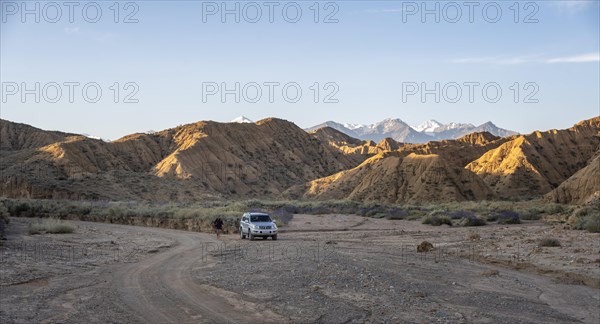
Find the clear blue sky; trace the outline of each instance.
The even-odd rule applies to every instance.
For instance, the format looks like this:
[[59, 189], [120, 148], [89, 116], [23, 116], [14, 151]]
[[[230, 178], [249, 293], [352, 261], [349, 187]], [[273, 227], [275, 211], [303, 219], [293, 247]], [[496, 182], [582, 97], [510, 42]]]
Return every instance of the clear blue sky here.
[[[297, 23], [286, 22], [295, 17], [294, 6], [288, 5], [288, 15], [284, 17], [282, 11], [285, 2], [274, 8], [273, 23], [269, 22], [268, 7], [261, 1], [262, 15], [256, 24], [244, 21], [255, 16], [255, 7], [246, 7], [247, 16], [242, 15], [245, 2], [240, 2], [240, 23], [235, 23], [233, 14], [223, 23], [220, 15], [206, 15], [211, 3], [198, 1], [138, 1], [125, 9], [122, 1], [117, 24], [111, 2], [98, 1], [103, 14], [95, 24], [95, 7], [87, 6], [87, 16], [82, 13], [85, 2], [74, 8], [73, 22], [69, 22], [68, 7], [62, 6], [62, 17], [55, 19], [57, 10], [40, 1], [39, 24], [31, 13], [22, 21], [21, 8], [14, 9], [14, 2], [2, 0], [0, 75], [5, 102], [1, 102], [1, 118], [48, 128], [115, 139], [129, 133], [163, 129], [200, 120], [228, 121], [241, 115], [257, 120], [272, 116], [291, 120], [303, 128], [329, 120], [352, 123], [373, 123], [389, 117], [400, 118], [413, 125], [429, 119], [479, 124], [490, 120], [500, 126], [525, 133], [537, 129], [566, 128], [578, 121], [600, 115], [599, 1], [538, 1], [528, 8], [520, 1], [518, 15], [512, 1], [499, 1], [502, 14], [494, 24], [495, 8], [480, 2], [473, 12], [473, 22], [469, 22], [469, 8], [458, 1], [462, 15], [455, 24], [450, 22], [456, 15], [456, 8], [446, 7], [447, 1], [427, 1], [429, 10], [439, 3], [440, 23], [430, 14], [424, 22], [412, 5], [423, 1], [338, 1], [325, 9], [326, 2], [320, 2], [319, 23], [315, 23], [314, 1], [298, 1], [303, 14]], [[256, 82], [262, 85], [263, 97], [258, 103], [236, 102], [231, 94], [223, 104], [219, 96], [208, 96], [206, 102], [201, 99], [205, 82], [227, 83], [231, 87]], [[463, 98], [455, 103], [442, 99], [437, 104], [430, 94], [423, 103], [418, 95], [402, 98], [404, 82], [426, 83], [432, 89], [437, 81], [442, 86], [455, 82], [461, 85]], [[298, 83], [304, 92], [298, 103], [287, 103], [281, 95], [281, 86], [275, 89], [274, 103], [269, 102], [263, 82]], [[481, 94], [481, 87], [475, 89], [474, 103], [469, 102], [465, 82], [497, 83], [504, 93], [497, 103], [487, 103]], [[42, 96], [38, 104], [30, 94], [21, 102], [22, 81], [30, 88], [47, 86], [49, 100], [54, 96], [53, 81], [61, 85], [62, 97], [54, 104]], [[324, 98], [333, 88], [319, 91], [319, 103], [314, 103], [310, 87], [315, 83], [336, 82], [338, 103], [322, 103]], [[81, 95], [82, 84], [95, 81], [104, 92], [97, 103], [87, 103]], [[126, 82], [135, 82], [140, 88], [134, 97], [139, 103], [123, 103], [124, 97], [134, 88], [122, 89]], [[536, 103], [523, 103], [525, 97], [536, 88], [522, 89], [527, 82], [537, 83]], [[75, 88], [74, 103], [70, 103], [64, 82], [79, 82], [81, 86]], [[111, 87], [116, 82], [120, 83], [119, 103], [114, 103]], [[512, 84], [520, 83], [519, 103], [514, 102]], [[337, 7], [336, 23], [322, 23]], [[122, 23], [135, 10], [136, 23]], [[20, 86], [16, 95], [11, 87], [15, 83]], [[29, 9], [35, 8], [35, 2], [29, 1]], [[226, 4], [233, 9], [235, 1]]]

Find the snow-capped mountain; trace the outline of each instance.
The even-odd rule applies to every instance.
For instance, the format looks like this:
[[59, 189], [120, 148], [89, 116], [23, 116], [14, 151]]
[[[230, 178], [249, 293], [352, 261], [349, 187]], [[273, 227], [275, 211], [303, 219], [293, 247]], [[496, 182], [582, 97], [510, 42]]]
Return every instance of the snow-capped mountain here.
[[430, 132], [427, 133], [437, 139], [435, 140], [454, 139], [459, 138], [470, 133], [476, 132], [475, 128], [477, 127], [472, 124], [468, 123], [458, 123], [453, 122], [446, 124], [442, 124], [438, 127], [435, 128]]
[[518, 133], [513, 131], [500, 128], [490, 121], [479, 126], [474, 129], [474, 132], [487, 132], [492, 133], [492, 134], [497, 136], [504, 137], [515, 135], [519, 134]]
[[426, 142], [431, 139], [425, 134], [414, 130], [411, 126], [399, 119], [393, 119], [389, 118], [377, 123], [352, 130], [358, 135], [360, 139], [367, 140], [371, 140], [375, 142], [379, 142], [386, 138], [392, 138], [398, 141], [414, 143]]
[[94, 139], [101, 140], [103, 139], [97, 136], [94, 136], [87, 133], [83, 133], [80, 135], [82, 135], [89, 138]]
[[344, 127], [348, 129], [353, 130], [365, 127], [367, 125], [359, 124], [351, 124], [345, 123], [347, 124], [343, 124]]
[[417, 126], [412, 126], [412, 128], [419, 132], [424, 132], [429, 133], [434, 132], [436, 128], [442, 127], [443, 125], [435, 120], [432, 119], [424, 122]]
[[395, 119], [389, 118], [377, 123], [369, 125], [353, 124], [343, 124], [332, 121], [328, 121], [305, 130], [309, 132], [325, 127], [330, 127], [335, 129], [352, 137], [363, 140], [371, 140], [375, 142], [379, 142], [386, 138], [391, 138], [397, 141], [407, 143], [425, 143], [431, 141], [435, 141], [451, 139], [456, 139], [471, 133], [486, 131], [494, 135], [504, 137], [518, 134], [515, 132], [500, 128], [491, 122], [488, 122], [479, 126], [467, 123], [453, 123], [444, 124], [434, 120], [429, 120], [417, 126], [411, 126], [400, 119]]
[[251, 120], [244, 116], [240, 116], [232, 120], [231, 123], [253, 123], [255, 122]]

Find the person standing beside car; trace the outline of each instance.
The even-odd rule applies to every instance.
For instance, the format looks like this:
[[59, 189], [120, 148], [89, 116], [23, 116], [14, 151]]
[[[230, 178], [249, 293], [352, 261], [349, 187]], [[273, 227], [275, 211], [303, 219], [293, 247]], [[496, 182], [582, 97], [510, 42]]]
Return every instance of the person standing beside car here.
[[220, 239], [220, 235], [222, 230], [223, 222], [221, 218], [219, 217], [217, 217], [213, 223], [216, 232], [217, 238], [218, 239]]

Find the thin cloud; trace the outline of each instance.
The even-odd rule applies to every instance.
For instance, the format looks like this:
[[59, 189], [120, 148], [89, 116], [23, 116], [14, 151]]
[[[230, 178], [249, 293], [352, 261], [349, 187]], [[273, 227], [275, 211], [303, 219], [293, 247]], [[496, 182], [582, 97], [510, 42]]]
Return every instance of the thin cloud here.
[[543, 63], [547, 64], [564, 63], [581, 63], [600, 62], [600, 53], [590, 53], [586, 54], [562, 57], [545, 58], [538, 55], [515, 57], [490, 57], [468, 58], [463, 58], [450, 60], [451, 63], [464, 64], [482, 64], [505, 65], [512, 65], [532, 63]]
[[600, 53], [588, 53], [590, 54], [585, 54], [581, 55], [564, 57], [559, 57], [546, 60], [546, 63], [551, 63], [549, 64], [558, 63], [583, 63], [596, 62], [600, 62]]
[[490, 57], [468, 58], [463, 58], [459, 59], [451, 60], [452, 63], [459, 63], [466, 64], [470, 63], [477, 64], [486, 64], [505, 65], [509, 65], [522, 64], [539, 60], [539, 55], [533, 56], [509, 57]]
[[569, 13], [574, 13], [585, 9], [593, 3], [593, 1], [589, 0], [562, 0], [560, 1], [554, 1], [550, 2], [551, 5], [560, 10]]

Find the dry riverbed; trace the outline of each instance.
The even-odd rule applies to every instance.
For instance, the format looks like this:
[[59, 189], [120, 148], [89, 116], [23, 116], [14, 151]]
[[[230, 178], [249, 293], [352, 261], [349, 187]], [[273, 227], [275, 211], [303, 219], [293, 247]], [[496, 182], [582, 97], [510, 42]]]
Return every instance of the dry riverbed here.
[[[219, 242], [210, 234], [99, 223], [71, 222], [76, 228], [75, 233], [56, 235], [28, 235], [27, 228], [32, 219], [12, 218], [4, 248], [0, 248], [0, 323], [61, 322], [180, 323], [345, 322], [374, 322], [389, 323], [412, 322], [490, 322], [575, 322], [596, 323], [600, 322], [600, 234], [566, 230], [560, 226], [536, 222], [517, 225], [493, 225], [475, 228], [432, 227], [415, 221], [399, 221], [340, 215], [296, 215], [277, 240], [241, 241], [237, 235], [226, 235]], [[561, 247], [539, 247], [540, 239], [549, 237], [559, 239]], [[423, 241], [432, 242], [433, 251], [418, 254], [415, 247]]]

